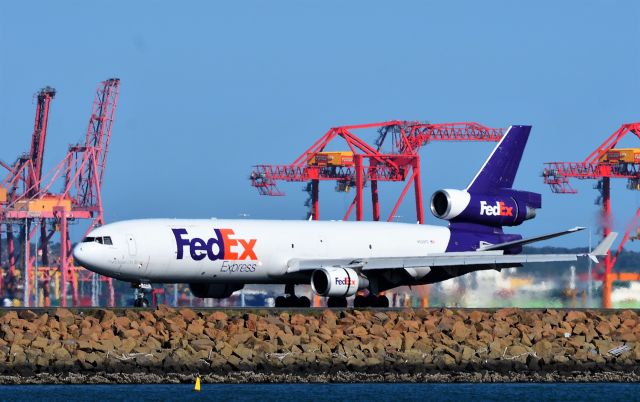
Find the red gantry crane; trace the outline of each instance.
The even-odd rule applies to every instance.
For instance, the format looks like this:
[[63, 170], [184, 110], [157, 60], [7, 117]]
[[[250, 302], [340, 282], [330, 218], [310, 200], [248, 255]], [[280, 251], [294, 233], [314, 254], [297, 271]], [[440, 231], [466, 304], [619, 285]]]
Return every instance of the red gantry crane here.
[[[407, 181], [387, 220], [392, 220], [412, 184], [414, 189], [416, 212], [416, 218], [419, 223], [424, 223], [420, 169], [419, 148], [432, 141], [499, 141], [503, 134], [503, 129], [486, 127], [476, 123], [454, 123], [436, 124], [395, 120], [386, 122], [336, 127], [330, 129], [308, 149], [288, 165], [256, 165], [251, 175], [252, 186], [256, 187], [262, 195], [279, 196], [285, 195], [277, 186], [278, 181], [295, 182], [308, 182], [310, 217], [315, 220], [320, 219], [319, 202], [319, 181], [335, 181], [337, 191], [347, 191], [351, 188], [355, 188], [355, 197], [342, 219], [348, 220], [355, 207], [357, 221], [363, 220], [364, 185], [370, 182], [373, 220], [380, 221], [380, 212], [378, 182], [394, 182]], [[378, 129], [378, 139], [373, 147], [352, 132], [365, 129]], [[335, 152], [325, 150], [330, 143], [338, 139], [345, 140], [348, 150]], [[391, 150], [386, 153], [381, 150], [389, 141]]]
[[[114, 293], [111, 278], [99, 279], [97, 275], [72, 265], [69, 223], [78, 219], [86, 219], [90, 221], [87, 232], [104, 223], [104, 213], [102, 205], [101, 188], [119, 90], [119, 79], [111, 78], [99, 84], [94, 101], [84, 144], [71, 145], [66, 156], [45, 178], [41, 176], [48, 105], [55, 91], [49, 91], [48, 101], [44, 89], [39, 96], [36, 114], [36, 128], [33, 136], [31, 154], [12, 166], [2, 164], [10, 173], [0, 185], [0, 221], [8, 225], [6, 230], [10, 277], [15, 269], [16, 251], [13, 226], [22, 225], [20, 240], [24, 244], [18, 249], [24, 249], [25, 282], [24, 293], [25, 305], [28, 305], [31, 292], [30, 283], [38, 287], [41, 270], [44, 276], [46, 289], [53, 272], [59, 272], [62, 277], [61, 306], [67, 306], [68, 285], [71, 284], [73, 305], [78, 305], [78, 281], [91, 281], [93, 286], [92, 305], [98, 305], [95, 287], [99, 280], [107, 281], [110, 305], [114, 305]], [[33, 273], [33, 264], [36, 258], [29, 255], [31, 242], [36, 231], [30, 227], [33, 223], [40, 226], [41, 232], [38, 254], [42, 254], [42, 267]], [[49, 267], [47, 245], [57, 232], [60, 242], [60, 257], [57, 267]], [[61, 184], [63, 189], [60, 193], [53, 193], [51, 188]], [[3, 188], [8, 190], [3, 198]]]
[[[596, 189], [601, 193], [597, 203], [602, 204], [602, 214], [603, 236], [606, 237], [612, 230], [612, 216], [610, 183], [611, 179], [620, 178], [628, 180], [628, 188], [634, 190], [640, 190], [640, 148], [616, 148], [617, 144], [628, 134], [633, 134], [640, 138], [640, 122], [624, 124], [608, 138], [582, 162], [547, 162], [543, 172], [544, 182], [550, 185], [552, 192], [564, 194], [574, 194], [578, 192], [570, 184], [570, 178], [583, 179], [598, 179]], [[640, 213], [639, 207], [630, 222], [614, 256], [609, 253], [604, 260], [602, 270], [595, 279], [603, 280], [603, 296], [602, 303], [604, 308], [612, 308], [611, 298], [612, 284], [614, 280], [628, 281], [633, 280], [640, 280], [640, 275], [633, 273], [622, 273], [614, 274], [612, 270], [618, 257], [627, 241], [634, 238], [631, 233], [637, 230]]]
[[[10, 172], [2, 183], [4, 187], [0, 187], [0, 204], [20, 197], [20, 195], [32, 196], [40, 190], [40, 186], [42, 174], [42, 163], [44, 155], [50, 104], [56, 93], [55, 88], [45, 87], [36, 94], [36, 108], [34, 128], [32, 135], [30, 153], [22, 155], [10, 166], [0, 161], [0, 164]], [[7, 286], [3, 288], [11, 297], [15, 295], [16, 261], [20, 253], [29, 251], [20, 247], [16, 249], [13, 233], [13, 226], [10, 222], [6, 224], [7, 261], [10, 269], [5, 278]], [[29, 232], [29, 227], [23, 226], [17, 239], [24, 239], [25, 232]], [[46, 235], [44, 225], [41, 225], [41, 236]], [[47, 259], [46, 246], [42, 258]], [[2, 251], [0, 242], [0, 261], [2, 261]]]

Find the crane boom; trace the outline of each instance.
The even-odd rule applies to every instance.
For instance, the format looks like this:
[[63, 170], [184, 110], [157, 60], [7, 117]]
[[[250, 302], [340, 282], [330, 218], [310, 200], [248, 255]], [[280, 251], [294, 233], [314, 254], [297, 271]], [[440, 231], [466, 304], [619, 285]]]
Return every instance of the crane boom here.
[[27, 196], [32, 196], [39, 191], [42, 177], [43, 162], [49, 114], [50, 102], [55, 97], [56, 89], [47, 86], [39, 91], [37, 95], [37, 102], [35, 119], [30, 152], [29, 157], [31, 164], [27, 177], [26, 188]]
[[[307, 189], [310, 195], [307, 205], [311, 207], [310, 216], [319, 220], [318, 194], [320, 181], [336, 181], [336, 191], [347, 191], [351, 188], [356, 188], [356, 196], [343, 219], [347, 220], [351, 211], [355, 206], [357, 220], [362, 220], [362, 193], [365, 183], [371, 184], [374, 221], [380, 219], [378, 188], [378, 181], [393, 182], [409, 182], [398, 199], [389, 219], [393, 218], [411, 183], [415, 184], [416, 218], [419, 223], [424, 222], [420, 177], [419, 149], [432, 141], [499, 141], [503, 135], [502, 128], [492, 128], [471, 122], [436, 124], [411, 121], [392, 120], [384, 122], [334, 127], [330, 129], [289, 165], [255, 165], [250, 177], [251, 183], [261, 195], [278, 196], [285, 195], [277, 186], [278, 181], [293, 182], [309, 182]], [[371, 145], [353, 133], [354, 130], [378, 129], [378, 136], [375, 145]], [[335, 152], [325, 150], [336, 139], [345, 140], [347, 150]], [[382, 148], [391, 148], [384, 152]]]

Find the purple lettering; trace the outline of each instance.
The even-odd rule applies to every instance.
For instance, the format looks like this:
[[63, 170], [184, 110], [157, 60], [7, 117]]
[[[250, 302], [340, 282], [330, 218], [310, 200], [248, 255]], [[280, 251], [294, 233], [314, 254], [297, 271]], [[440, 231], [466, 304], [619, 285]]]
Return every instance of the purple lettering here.
[[[234, 233], [232, 229], [213, 229], [215, 236], [208, 239], [204, 239], [197, 237], [189, 238], [187, 229], [182, 228], [171, 229], [174, 235], [176, 243], [176, 257], [179, 261], [184, 258], [184, 248], [188, 246], [191, 258], [196, 261], [200, 261], [207, 257], [212, 261], [224, 259], [237, 260], [249, 260], [256, 261], [257, 257], [254, 249], [257, 239], [249, 239], [235, 238]], [[255, 271], [255, 264], [251, 265], [243, 264], [242, 265], [233, 267], [233, 272], [240, 270], [242, 272], [243, 267], [248, 270], [252, 267]]]
[[[207, 243], [207, 250], [208, 258], [213, 261], [224, 258], [224, 242], [219, 229], [214, 229], [215, 234], [216, 238], [210, 238]], [[214, 253], [213, 246], [217, 245], [218, 249], [217, 253]]]
[[184, 251], [184, 247], [189, 245], [190, 241], [182, 238], [182, 234], [183, 235], [189, 234], [188, 233], [186, 229], [172, 229], [172, 231], [174, 235], [176, 240], [177, 252], [177, 259], [183, 259]]
[[198, 261], [203, 259], [207, 256], [207, 252], [199, 253], [197, 252], [203, 251], [207, 251], [207, 243], [203, 240], [199, 238], [193, 238], [190, 243], [190, 254], [193, 260]]

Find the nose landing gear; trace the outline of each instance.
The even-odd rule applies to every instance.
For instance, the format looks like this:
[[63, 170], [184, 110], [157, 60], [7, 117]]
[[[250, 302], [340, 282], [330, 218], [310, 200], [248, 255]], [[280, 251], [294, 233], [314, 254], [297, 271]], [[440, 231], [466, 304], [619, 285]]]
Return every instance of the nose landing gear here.
[[152, 290], [151, 284], [146, 282], [140, 283], [133, 283], [132, 286], [135, 290], [134, 291], [134, 307], [140, 307], [145, 308], [150, 306], [149, 301], [145, 296], [145, 292]]

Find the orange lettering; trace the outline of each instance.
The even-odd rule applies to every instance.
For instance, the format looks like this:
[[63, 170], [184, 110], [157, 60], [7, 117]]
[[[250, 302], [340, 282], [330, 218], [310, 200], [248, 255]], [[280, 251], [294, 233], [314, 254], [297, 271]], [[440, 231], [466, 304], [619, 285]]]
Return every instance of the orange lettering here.
[[246, 259], [253, 260], [257, 260], [257, 257], [253, 249], [255, 246], [257, 239], [252, 239], [246, 240], [242, 239], [237, 239], [244, 249], [244, 251], [243, 252], [239, 259], [241, 260]]
[[221, 234], [223, 238], [224, 246], [224, 258], [230, 260], [238, 260], [238, 254], [231, 251], [231, 247], [238, 245], [238, 240], [230, 238], [229, 235], [234, 235], [234, 231], [231, 229], [219, 229]]

